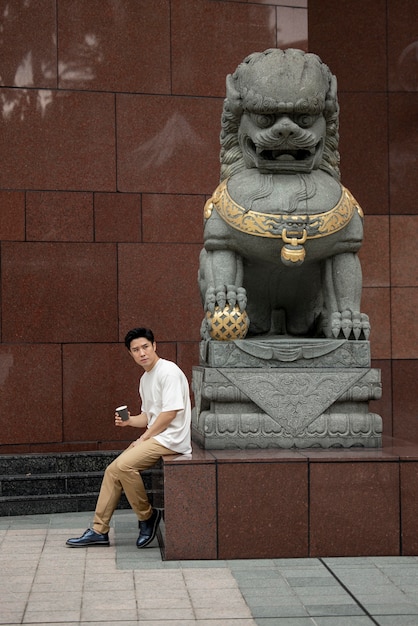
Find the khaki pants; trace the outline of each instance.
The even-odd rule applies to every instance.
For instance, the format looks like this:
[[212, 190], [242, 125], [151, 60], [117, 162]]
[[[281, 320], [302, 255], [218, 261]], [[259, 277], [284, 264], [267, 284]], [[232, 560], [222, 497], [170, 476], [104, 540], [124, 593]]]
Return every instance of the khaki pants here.
[[132, 444], [124, 451], [106, 468], [96, 506], [93, 528], [96, 532], [105, 533], [109, 532], [109, 522], [119, 502], [123, 490], [131, 507], [141, 522], [146, 520], [152, 515], [152, 508], [149, 502], [139, 471], [152, 467], [163, 455], [177, 454], [159, 443], [152, 438], [135, 445]]

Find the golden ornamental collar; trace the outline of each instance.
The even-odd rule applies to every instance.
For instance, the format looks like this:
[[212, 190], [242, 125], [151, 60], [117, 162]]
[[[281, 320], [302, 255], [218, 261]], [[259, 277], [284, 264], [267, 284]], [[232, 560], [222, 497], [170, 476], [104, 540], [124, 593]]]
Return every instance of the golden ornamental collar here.
[[286, 243], [295, 237], [301, 245], [308, 239], [320, 238], [334, 233], [345, 227], [350, 221], [356, 211], [363, 218], [363, 211], [349, 190], [342, 186], [341, 196], [337, 204], [330, 210], [324, 213], [296, 215], [292, 214], [277, 214], [263, 213], [251, 210], [247, 210], [235, 202], [228, 193], [227, 180], [222, 181], [206, 204], [204, 210], [205, 220], [210, 217], [214, 208], [223, 220], [235, 229], [255, 236], [271, 238], [281, 238]]

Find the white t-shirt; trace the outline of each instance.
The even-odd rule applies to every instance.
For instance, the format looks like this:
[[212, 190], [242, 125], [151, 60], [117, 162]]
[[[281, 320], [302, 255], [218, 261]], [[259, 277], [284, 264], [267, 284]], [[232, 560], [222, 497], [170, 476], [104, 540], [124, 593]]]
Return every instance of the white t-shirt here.
[[141, 411], [147, 414], [148, 426], [152, 425], [161, 412], [177, 410], [177, 414], [165, 430], [154, 437], [161, 444], [173, 451], [184, 454], [192, 453], [191, 444], [191, 408], [189, 386], [187, 378], [180, 368], [173, 362], [160, 358], [150, 371], [145, 371], [140, 380], [139, 391], [142, 403]]

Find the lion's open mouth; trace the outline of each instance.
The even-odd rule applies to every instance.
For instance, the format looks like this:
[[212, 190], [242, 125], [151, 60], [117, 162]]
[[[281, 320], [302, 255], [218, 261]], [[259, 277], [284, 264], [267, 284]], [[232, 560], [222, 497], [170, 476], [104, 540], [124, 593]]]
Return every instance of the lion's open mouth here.
[[271, 161], [292, 161], [290, 160], [300, 161], [308, 159], [312, 157], [315, 152], [315, 150], [310, 151], [305, 149], [289, 150], [265, 150], [267, 149], [259, 150], [258, 148], [256, 152], [258, 157], [264, 160]]
[[288, 147], [283, 149], [269, 148], [262, 146], [258, 146], [247, 136], [245, 143], [245, 150], [248, 156], [258, 169], [271, 172], [308, 172], [312, 171], [318, 153], [322, 147], [322, 139], [314, 146], [295, 148]]

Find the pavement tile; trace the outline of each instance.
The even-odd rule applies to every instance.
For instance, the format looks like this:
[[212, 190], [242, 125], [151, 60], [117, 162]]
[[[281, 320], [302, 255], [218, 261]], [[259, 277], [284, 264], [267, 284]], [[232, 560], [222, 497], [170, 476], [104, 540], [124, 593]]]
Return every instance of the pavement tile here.
[[225, 606], [221, 607], [217, 606], [205, 607], [195, 607], [194, 610], [197, 620], [206, 619], [222, 619], [245, 618], [251, 618], [252, 616], [248, 607], [244, 604], [240, 607], [236, 606]]
[[381, 626], [417, 626], [418, 623], [416, 615], [402, 615], [396, 616], [390, 615], [392, 616], [378, 616], [378, 624]]
[[348, 616], [346, 617], [342, 616], [334, 617], [320, 616], [315, 618], [315, 622], [316, 626], [372, 626], [376, 624], [370, 617], [366, 616]]
[[51, 610], [62, 611], [74, 609], [81, 607], [82, 596], [81, 592], [69, 592], [63, 593], [62, 590], [58, 592], [31, 592], [27, 604], [27, 611], [40, 611]]
[[53, 611], [48, 610], [44, 611], [26, 611], [22, 623], [25, 624], [42, 624], [44, 625], [57, 622], [61, 624], [67, 622], [72, 622], [79, 623], [80, 617], [79, 611], [75, 610], [69, 611]]
[[188, 596], [175, 598], [175, 597], [166, 598], [164, 593], [159, 594], [159, 593], [155, 591], [154, 596], [150, 596], [146, 598], [138, 598], [138, 606], [141, 610], [150, 609], [162, 609], [167, 610], [167, 614], [171, 609], [177, 610], [182, 609], [192, 609], [192, 604], [190, 599]]
[[312, 605], [306, 604], [305, 607], [309, 615], [314, 616], [348, 616], [365, 615], [365, 613], [361, 607], [355, 604], [336, 604], [332, 605], [328, 604], [318, 604], [320, 603]]
[[301, 604], [297, 605], [290, 605], [276, 606], [272, 605], [254, 606], [250, 605], [251, 612], [254, 618], [276, 618], [280, 619], [287, 618], [307, 618], [309, 616], [305, 608]]
[[340, 587], [334, 577], [330, 576], [324, 577], [308, 576], [298, 577], [286, 577], [288, 584], [292, 587], [311, 587], [326, 586], [327, 588], [334, 587]]
[[393, 604], [385, 605], [380, 603], [378, 604], [367, 604], [363, 606], [371, 615], [376, 616], [391, 616], [414, 615], [416, 623], [414, 626], [418, 626], [418, 605], [416, 604], [405, 603]]
[[143, 620], [147, 620], [154, 621], [153, 626], [157, 626], [154, 622], [158, 621], [162, 622], [158, 626], [162, 626], [168, 624], [172, 624], [174, 626], [176, 621], [178, 621], [180, 626], [187, 620], [195, 621], [195, 616], [192, 608], [182, 608], [178, 609], [172, 608], [167, 609], [149, 608], [144, 609], [140, 607], [138, 609], [138, 617], [139, 623], [143, 626]]
[[23, 611], [13, 610], [10, 611], [2, 608], [0, 615], [0, 624], [3, 625], [10, 626], [8, 625], [21, 624], [22, 620]]
[[83, 606], [81, 612], [81, 622], [92, 622], [101, 624], [104, 621], [114, 622], [116, 623], [123, 622], [127, 620], [133, 620], [137, 619], [137, 611], [136, 607], [127, 609], [122, 607], [115, 608], [113, 607], [109, 607], [102, 602], [101, 608], [96, 605], [92, 606]]
[[314, 621], [310, 618], [301, 617], [293, 618], [280, 617], [278, 618], [263, 618], [257, 619], [257, 626], [316, 626]]
[[246, 605], [242, 595], [238, 590], [230, 589], [223, 590], [215, 589], [204, 590], [202, 589], [189, 589], [189, 593], [192, 604], [194, 608], [217, 607], [227, 606], [228, 608], [232, 608], [236, 607], [238, 611]]

